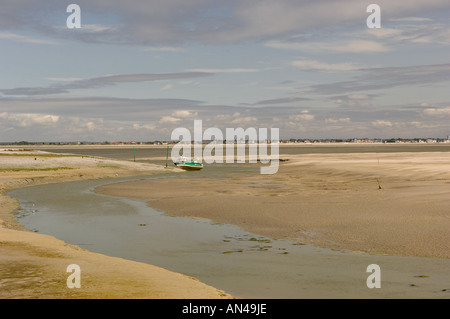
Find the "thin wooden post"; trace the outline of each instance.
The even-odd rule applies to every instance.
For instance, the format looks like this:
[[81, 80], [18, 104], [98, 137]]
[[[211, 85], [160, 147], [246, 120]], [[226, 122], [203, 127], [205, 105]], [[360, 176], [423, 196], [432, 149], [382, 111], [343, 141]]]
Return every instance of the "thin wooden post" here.
[[169, 149], [169, 143], [167, 146], [166, 162], [166, 169], [168, 167], [168, 163]]

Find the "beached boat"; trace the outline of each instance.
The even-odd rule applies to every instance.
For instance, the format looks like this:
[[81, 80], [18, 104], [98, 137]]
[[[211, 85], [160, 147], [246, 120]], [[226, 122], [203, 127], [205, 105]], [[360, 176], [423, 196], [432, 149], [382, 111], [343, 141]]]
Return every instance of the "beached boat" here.
[[199, 161], [191, 161], [184, 157], [180, 157], [180, 159], [173, 163], [178, 167], [187, 170], [199, 170], [203, 168], [203, 164], [198, 162]]

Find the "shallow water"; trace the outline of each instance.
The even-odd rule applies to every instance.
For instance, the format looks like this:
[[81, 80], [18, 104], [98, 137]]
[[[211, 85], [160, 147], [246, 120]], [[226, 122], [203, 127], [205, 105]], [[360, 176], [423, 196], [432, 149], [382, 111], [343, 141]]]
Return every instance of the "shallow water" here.
[[[191, 276], [237, 297], [252, 298], [450, 298], [450, 259], [380, 256], [339, 251], [307, 245], [299, 245], [289, 241], [272, 239], [249, 233], [236, 226], [212, 223], [208, 220], [167, 216], [162, 212], [151, 208], [143, 201], [99, 194], [92, 192], [95, 187], [109, 183], [146, 178], [171, 178], [166, 175], [158, 176], [74, 182], [36, 186], [12, 191], [7, 194], [18, 199], [21, 207], [16, 216], [27, 229], [50, 235], [92, 251], [155, 265]], [[369, 289], [365, 283], [369, 274], [365, 271], [370, 264], [380, 264], [382, 276], [382, 289]]]

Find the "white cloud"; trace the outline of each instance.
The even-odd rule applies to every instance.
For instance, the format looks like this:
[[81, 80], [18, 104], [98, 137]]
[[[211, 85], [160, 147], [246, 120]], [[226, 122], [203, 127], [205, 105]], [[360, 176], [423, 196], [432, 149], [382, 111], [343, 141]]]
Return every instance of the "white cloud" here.
[[346, 123], [350, 123], [351, 121], [351, 120], [348, 116], [347, 118], [343, 118], [335, 119], [331, 118], [325, 119], [325, 122], [331, 124]]
[[252, 117], [248, 116], [246, 117], [238, 117], [231, 121], [232, 124], [245, 125], [247, 125], [251, 123], [257, 122], [259, 120], [255, 117]]
[[256, 72], [260, 71], [258, 69], [244, 68], [228, 68], [224, 69], [206, 68], [201, 68], [197, 69], [190, 69], [185, 71], [188, 72], [192, 72], [211, 73], [247, 73]]
[[[156, 126], [148, 124], [143, 125], [136, 123], [132, 125], [133, 129], [137, 130], [141, 130], [142, 129], [152, 131], [156, 129]], [[123, 129], [124, 128], [120, 129], [123, 130]]]
[[[81, 22], [81, 27], [76, 30], [79, 33], [104, 33], [110, 31], [118, 32], [118, 28], [116, 26], [112, 26], [97, 24], [89, 24]], [[58, 31], [64, 31], [68, 30], [66, 24], [62, 24], [60, 25], [54, 25], [52, 26], [53, 30]]]
[[178, 110], [172, 113], [173, 118], [174, 117], [179, 118], [189, 118], [197, 116], [199, 114], [196, 112], [194, 112], [186, 110]]
[[99, 32], [112, 31], [118, 29], [115, 27], [97, 24], [87, 24], [83, 23], [80, 29], [84, 31], [95, 32]]
[[76, 116], [65, 116], [61, 117], [59, 126], [57, 127], [60, 131], [63, 127], [63, 133], [74, 133], [78, 134], [83, 133], [97, 131], [104, 129], [104, 122], [102, 118], [84, 118]]
[[232, 114], [218, 114], [213, 117], [214, 125], [218, 123], [223, 126], [230, 125], [239, 125], [243, 126], [245, 125], [249, 125], [253, 123], [258, 122], [258, 118], [255, 116], [248, 115], [246, 111], [244, 115], [239, 112], [235, 112]]
[[86, 123], [86, 127], [89, 131], [93, 131], [96, 127], [96, 124], [94, 122], [90, 121]]
[[352, 71], [357, 70], [361, 68], [362, 67], [354, 63], [348, 63], [350, 62], [342, 63], [337, 63], [331, 64], [324, 62], [320, 62], [316, 60], [296, 60], [298, 61], [293, 61], [292, 64], [293, 65], [300, 68], [307, 69], [312, 69], [322, 71], [332, 72], [333, 71]]
[[416, 44], [435, 43], [445, 45], [450, 45], [450, 30], [448, 29], [448, 25], [434, 23], [432, 24], [411, 24], [397, 25], [391, 28], [371, 29], [367, 29], [361, 35], [355, 34], [355, 36], [368, 35], [375, 37], [391, 47], [409, 43]]
[[170, 116], [163, 116], [159, 121], [160, 124], [175, 124], [182, 120], [181, 119]]
[[348, 98], [353, 100], [357, 99], [355, 100], [366, 100], [371, 98], [366, 94], [350, 94], [346, 96], [348, 97]]
[[171, 83], [166, 84], [164, 87], [163, 87], [159, 90], [168, 90], [174, 87], [173, 86]]
[[431, 21], [433, 20], [429, 18], [417, 17], [405, 17], [401, 18], [393, 18], [389, 19], [389, 21], [402, 22], [406, 21], [409, 22], [426, 22]]
[[378, 128], [391, 127], [393, 126], [393, 123], [389, 121], [381, 120], [375, 120], [377, 121], [373, 121], [372, 124], [373, 126]]
[[49, 40], [43, 39], [27, 36], [6, 32], [0, 32], [0, 39], [7, 39], [19, 42], [29, 43], [36, 44], [56, 44], [56, 42]]
[[377, 53], [391, 51], [388, 47], [381, 43], [375, 41], [365, 40], [341, 40], [343, 41], [325, 42], [294, 42], [272, 41], [265, 43], [265, 45], [272, 48], [290, 50], [295, 50], [314, 53], [323, 52], [355, 53]]
[[334, 46], [325, 46], [325, 49], [332, 51], [340, 52], [363, 53], [373, 53], [386, 52], [391, 50], [381, 43], [373, 41], [363, 40], [355, 40], [353, 41], [349, 41], [345, 43], [333, 45]]
[[433, 116], [446, 116], [450, 115], [450, 107], [445, 107], [443, 108], [429, 108], [424, 110], [423, 113], [423, 114]]
[[289, 116], [289, 120], [294, 121], [311, 121], [315, 119], [315, 116], [311, 114], [309, 114], [309, 111], [302, 111], [301, 114], [295, 115], [291, 115]]
[[11, 113], [4, 112], [0, 114], [0, 119], [4, 119], [8, 120], [12, 124], [17, 125], [23, 127], [27, 127], [35, 125], [52, 125], [57, 123], [60, 119], [60, 117], [56, 115], [45, 114], [23, 113], [15, 113], [11, 114]]
[[[395, 28], [383, 27], [384, 28], [374, 29], [368, 29], [363, 31], [364, 35], [370, 35], [375, 37], [381, 39], [396, 37], [397, 37], [401, 35], [403, 31], [399, 28]], [[358, 33], [357, 36], [361, 36]]]
[[437, 123], [429, 124], [425, 124], [419, 121], [412, 121], [408, 123], [409, 125], [415, 127], [413, 128], [427, 129], [431, 129], [439, 127], [441, 127], [441, 124]]

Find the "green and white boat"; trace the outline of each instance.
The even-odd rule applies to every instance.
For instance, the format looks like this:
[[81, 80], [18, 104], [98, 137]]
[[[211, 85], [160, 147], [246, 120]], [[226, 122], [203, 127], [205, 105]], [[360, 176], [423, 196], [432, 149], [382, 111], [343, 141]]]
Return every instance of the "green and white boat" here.
[[173, 163], [178, 167], [187, 170], [199, 170], [203, 168], [203, 164], [198, 162], [199, 161], [191, 161], [184, 157], [180, 157], [180, 159]]

